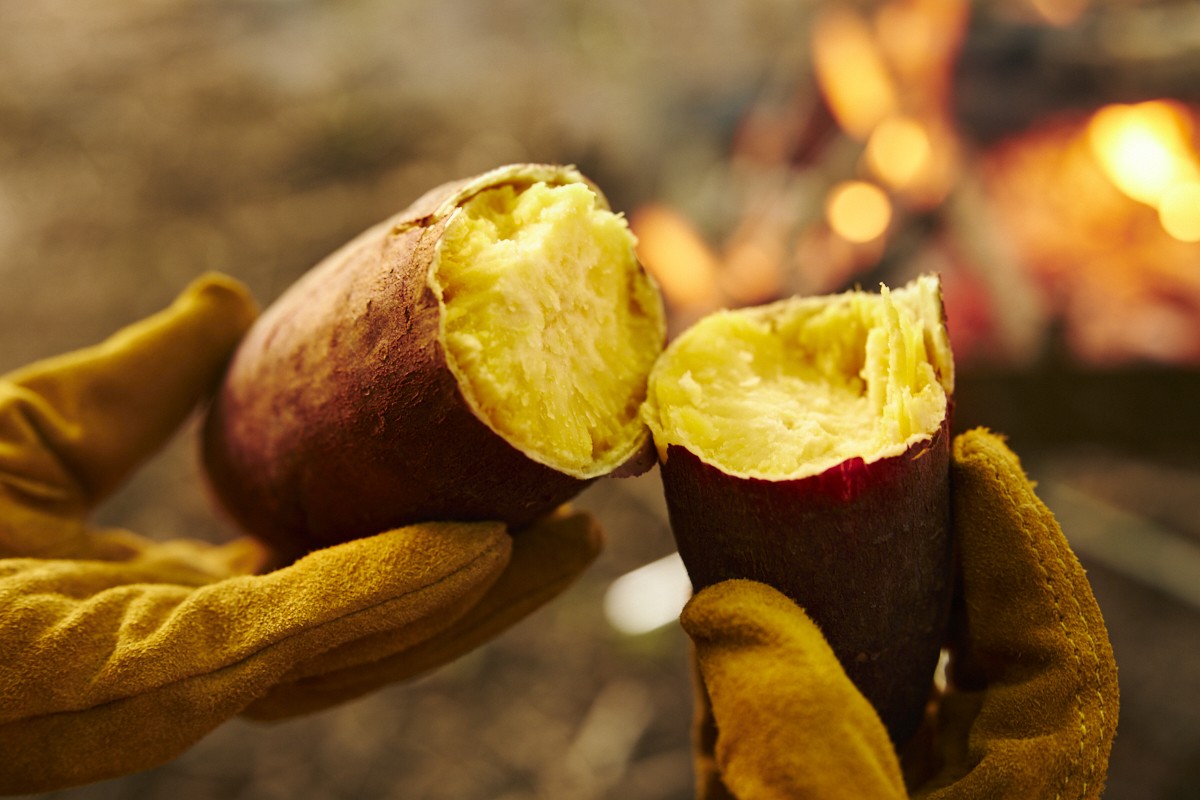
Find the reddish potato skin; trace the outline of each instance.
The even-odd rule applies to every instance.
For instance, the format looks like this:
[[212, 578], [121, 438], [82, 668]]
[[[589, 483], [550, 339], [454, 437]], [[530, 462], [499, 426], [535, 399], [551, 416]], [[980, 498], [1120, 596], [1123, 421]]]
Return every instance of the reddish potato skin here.
[[425, 520], [500, 520], [518, 528], [549, 512], [581, 491], [589, 481], [569, 476], [529, 459], [475, 416], [461, 394], [438, 338], [439, 306], [427, 282], [428, 268], [447, 219], [431, 219], [434, 210], [468, 181], [460, 181], [431, 190], [403, 212], [360, 235], [301, 278], [264, 312], [234, 355], [206, 419], [202, 435], [202, 465], [218, 501], [242, 528], [270, 544], [286, 561], [325, 546]]
[[852, 681], [876, 708], [897, 747], [908, 740], [920, 724], [947, 627], [953, 581], [949, 494], [949, 420], [928, 440], [900, 455], [867, 464], [860, 458], [848, 460], [820, 474], [796, 480], [773, 481], [732, 476], [704, 462], [683, 446], [670, 445], [661, 472], [671, 527], [695, 591], [730, 578], [752, 579], [775, 587], [799, 604], [819, 626]]

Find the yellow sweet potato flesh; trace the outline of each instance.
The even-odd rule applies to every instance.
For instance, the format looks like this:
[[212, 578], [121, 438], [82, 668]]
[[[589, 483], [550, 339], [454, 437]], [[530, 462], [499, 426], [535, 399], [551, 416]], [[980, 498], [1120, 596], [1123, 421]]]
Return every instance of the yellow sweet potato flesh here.
[[480, 192], [461, 206], [447, 224], [431, 267], [430, 282], [442, 305], [442, 338], [447, 360], [468, 403], [485, 423], [529, 457], [570, 475], [587, 479], [612, 470], [645, 443], [646, 433], [638, 412], [646, 392], [646, 377], [662, 348], [663, 314], [659, 292], [635, 260], [634, 239], [622, 217], [604, 208], [586, 183], [551, 186], [540, 182], [524, 187], [506, 185]]
[[858, 291], [817, 298], [799, 298], [751, 309], [718, 312], [697, 323], [670, 346], [651, 374], [649, 394], [643, 413], [663, 459], [670, 444], [684, 445], [700, 458], [730, 474], [776, 480], [801, 478], [819, 473], [847, 459], [859, 456], [868, 463], [904, 452], [912, 444], [935, 434], [947, 413], [947, 399], [953, 389], [953, 367], [936, 276], [923, 276], [902, 288], [877, 294]]

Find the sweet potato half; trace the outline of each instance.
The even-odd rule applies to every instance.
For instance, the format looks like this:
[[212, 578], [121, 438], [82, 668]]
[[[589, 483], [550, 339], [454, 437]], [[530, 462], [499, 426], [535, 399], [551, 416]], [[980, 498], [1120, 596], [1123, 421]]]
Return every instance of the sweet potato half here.
[[949, 521], [949, 438], [954, 372], [937, 277], [924, 276], [899, 289], [791, 299], [756, 308], [719, 312], [698, 322], [669, 345], [652, 372], [644, 414], [658, 448], [670, 522], [681, 555], [696, 590], [728, 578], [754, 579], [776, 587], [800, 604], [820, 627], [852, 680], [877, 709], [895, 742], [905, 742], [918, 726], [945, 635], [952, 582], [952, 554]]
[[365, 232], [307, 273], [266, 310], [235, 353], [202, 432], [204, 467], [218, 498], [240, 525], [290, 555], [418, 521], [498, 519], [519, 527], [549, 512], [598, 477], [613, 472], [648, 448], [648, 433], [639, 415], [649, 372], [665, 341], [662, 297], [635, 257], [633, 236], [597, 187], [571, 167], [526, 164], [508, 166], [430, 190], [404, 211]]

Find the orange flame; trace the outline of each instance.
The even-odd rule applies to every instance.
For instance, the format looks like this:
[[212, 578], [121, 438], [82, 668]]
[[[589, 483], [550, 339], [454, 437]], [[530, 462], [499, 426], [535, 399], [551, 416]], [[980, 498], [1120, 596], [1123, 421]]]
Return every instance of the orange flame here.
[[1196, 178], [1197, 168], [1195, 154], [1191, 152], [1187, 140], [1187, 122], [1177, 108], [1163, 101], [1152, 101], [1135, 105], [1109, 105], [1097, 112], [1089, 122], [1088, 135], [1093, 151], [1109, 178], [1129, 197], [1149, 205], [1157, 205], [1162, 196], [1176, 181]]
[[835, 6], [821, 15], [813, 26], [813, 57], [817, 81], [833, 115], [844, 131], [856, 138], [864, 141], [878, 123], [897, 110], [896, 89], [867, 23], [860, 14], [850, 9]]
[[1089, 122], [1087, 131], [1088, 141], [1094, 156], [1109, 180], [1128, 197], [1157, 209], [1164, 229], [1175, 238], [1185, 241], [1195, 241], [1200, 238], [1200, 203], [1196, 200], [1200, 187], [1200, 159], [1192, 145], [1192, 121], [1186, 110], [1174, 103], [1159, 100], [1130, 105], [1117, 104], [1106, 106], [1095, 113]]
[[1163, 196], [1158, 209], [1160, 222], [1167, 233], [1177, 240], [1185, 242], [1200, 242], [1200, 182], [1189, 181], [1178, 183], [1166, 192]]
[[826, 7], [813, 25], [812, 51], [816, 80], [831, 114], [846, 134], [865, 143], [865, 165], [905, 208], [932, 208], [942, 201], [951, 189], [957, 174], [957, 141], [946, 114], [952, 61], [962, 38], [969, 9], [967, 0], [891, 0], [869, 14], [844, 4]]

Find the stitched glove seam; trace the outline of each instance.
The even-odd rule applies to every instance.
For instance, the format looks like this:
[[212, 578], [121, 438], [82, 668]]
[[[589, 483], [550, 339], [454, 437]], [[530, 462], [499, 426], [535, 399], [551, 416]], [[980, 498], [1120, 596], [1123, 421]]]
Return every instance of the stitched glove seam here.
[[[1078, 678], [1073, 685], [1078, 686], [1083, 684], [1083, 663], [1079, 653], [1080, 649], [1067, 624], [1056, 583], [1046, 565], [1045, 556], [1037, 546], [1031, 525], [1025, 524], [1019, 526], [1037, 559], [1038, 567], [1057, 614], [1057, 621], [1066, 640], [1070, 644]], [[1005, 499], [1014, 508], [1020, 510], [1020, 516], [1027, 518], [1032, 517], [1037, 527], [1042, 531], [1044, 539], [1051, 542], [1055, 550], [1055, 560], [1064, 566], [1053, 531], [1042, 515], [1030, 514], [1028, 510], [1037, 508], [1036, 502], [1017, 496], [1007, 484], [999, 469], [994, 464], [986, 463], [991, 472], [993, 485], [1002, 487]], [[1084, 759], [1084, 749], [1087, 738], [1088, 724], [1080, 690], [1074, 690], [1072, 694], [1079, 720], [1079, 760], [1072, 760], [1064, 771], [1054, 800], [1060, 800], [1069, 787], [1074, 773]], [[1087, 778], [1082, 778], [1082, 792], [1086, 793], [1088, 785]], [[1086, 621], [1080, 611], [1079, 618], [1086, 631]]]
[[[1094, 664], [1093, 674], [1096, 680], [1095, 689], [1098, 705], [1097, 711], [1101, 725], [1095, 728], [1097, 732], [1102, 731], [1106, 718], [1106, 704], [1102, 693], [1099, 688], [1102, 682], [1100, 674], [1100, 662], [1096, 641], [1075, 592], [1068, 594], [1075, 607], [1078, 620], [1084, 633], [1091, 645], [1091, 653]], [[1085, 724], [1081, 724], [1080, 761], [1088, 766], [1083, 782], [1082, 791], [1086, 794], [1090, 785], [1094, 784], [1095, 768], [1100, 756], [1100, 738], [1094, 735], [1094, 758], [1087, 759], [1084, 752], [1086, 740], [1090, 729]], [[1049, 537], [1054, 545], [1056, 560], [1065, 574], [1070, 574], [1069, 562], [1064, 558], [1062, 550], [1063, 540], [1056, 536]], [[1074, 638], [1067, 636], [1075, 650], [1076, 659], [1079, 669], [1079, 680], [1077, 685], [1081, 687], [1085, 685], [1085, 667]], [[1082, 709], [1083, 705], [1081, 691], [1076, 693], [1076, 699], [1081, 708], [1081, 718], [1086, 722]], [[1049, 509], [1044, 509], [1044, 513], [1049, 513]]]

